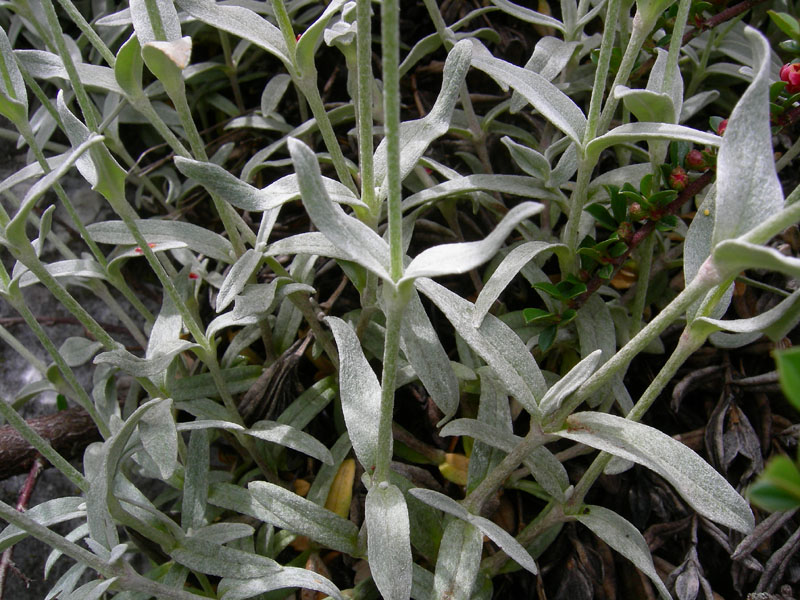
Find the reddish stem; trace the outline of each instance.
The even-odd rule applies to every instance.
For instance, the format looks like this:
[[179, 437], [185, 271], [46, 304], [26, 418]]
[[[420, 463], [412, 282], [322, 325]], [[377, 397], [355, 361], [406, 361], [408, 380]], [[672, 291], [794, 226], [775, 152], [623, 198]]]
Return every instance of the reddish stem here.
[[[45, 463], [43, 458], [40, 456], [35, 459], [21, 490], [16, 505], [16, 510], [20, 512], [25, 511], [29, 502], [39, 476], [44, 469]], [[12, 554], [13, 546], [4, 551], [0, 560], [0, 600], [2, 600], [7, 571], [10, 570], [27, 582], [27, 578], [14, 567]]]
[[[629, 248], [621, 255], [607, 261], [615, 267], [611, 278], [605, 279], [596, 274], [591, 277], [586, 283], [587, 291], [569, 302], [569, 307], [578, 310], [598, 288], [614, 276], [628, 259], [633, 251], [653, 233], [657, 224], [658, 220], [647, 220], [633, 235], [627, 243]], [[705, 188], [714, 178], [713, 170], [707, 170], [699, 177], [693, 181], [679, 194], [677, 198], [663, 209], [662, 216], [676, 214], [685, 203]]]

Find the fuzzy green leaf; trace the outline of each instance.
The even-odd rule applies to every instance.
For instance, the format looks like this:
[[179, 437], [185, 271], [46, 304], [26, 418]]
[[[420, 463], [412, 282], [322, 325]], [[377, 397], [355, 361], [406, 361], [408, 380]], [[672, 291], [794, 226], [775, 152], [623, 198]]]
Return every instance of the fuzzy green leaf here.
[[591, 412], [582, 412], [571, 415], [567, 420], [568, 429], [553, 433], [560, 436], [604, 451], [650, 468], [669, 481], [695, 510], [711, 520], [745, 533], [749, 532], [754, 526], [754, 517], [747, 503], [730, 485], [725, 479], [700, 457], [680, 442], [654, 428], [610, 414]]
[[599, 506], [587, 506], [574, 517], [580, 522], [587, 527], [596, 535], [615, 550], [627, 558], [639, 569], [651, 579], [663, 599], [670, 600], [671, 596], [655, 569], [647, 543], [639, 531], [629, 522], [615, 512]]
[[377, 378], [365, 357], [359, 341], [351, 326], [340, 319], [328, 316], [325, 320], [333, 332], [339, 353], [340, 362], [339, 385], [342, 408], [350, 437], [355, 453], [365, 470], [369, 473], [376, 464], [376, 455], [379, 442], [377, 435], [380, 418], [380, 410], [381, 388]]
[[717, 194], [712, 245], [716, 245], [725, 240], [742, 235], [763, 221], [766, 215], [775, 214], [783, 208], [784, 201], [782, 189], [776, 173], [773, 153], [769, 109], [769, 86], [771, 82], [771, 53], [769, 43], [763, 35], [753, 28], [747, 27], [744, 32], [752, 47], [754, 79], [735, 106], [728, 121], [717, 158]]
[[435, 570], [433, 590], [431, 598], [439, 600], [452, 599], [467, 599], [471, 597], [471, 592], [478, 572], [483, 546], [483, 536], [479, 529], [467, 522], [460, 519], [452, 519], [445, 529]]
[[367, 494], [365, 506], [365, 519], [367, 530], [367, 553], [372, 576], [383, 597], [387, 600], [406, 600], [410, 597], [412, 584], [412, 560], [410, 540], [410, 529], [408, 511], [402, 492], [394, 485], [384, 481], [370, 488]]
[[253, 497], [266, 507], [268, 511], [280, 519], [273, 524], [291, 531], [302, 534], [327, 547], [352, 555], [357, 552], [358, 528], [350, 521], [298, 495], [278, 486], [265, 482], [258, 481], [249, 483], [248, 488]]

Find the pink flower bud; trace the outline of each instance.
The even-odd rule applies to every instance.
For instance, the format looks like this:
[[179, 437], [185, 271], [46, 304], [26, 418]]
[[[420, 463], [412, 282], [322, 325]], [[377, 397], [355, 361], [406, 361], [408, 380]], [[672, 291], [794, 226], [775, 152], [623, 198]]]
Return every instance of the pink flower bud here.
[[687, 186], [689, 179], [685, 170], [681, 167], [676, 167], [671, 171], [669, 178], [669, 185], [672, 190], [682, 191]]
[[717, 131], [717, 134], [721, 136], [723, 135], [727, 127], [728, 121], [728, 119], [725, 119], [719, 123]]
[[800, 92], [800, 63], [787, 63], [780, 69], [780, 76], [781, 80], [787, 83], [786, 90], [789, 94], [794, 94]]
[[696, 149], [692, 149], [686, 156], [685, 160], [685, 164], [692, 169], [696, 170], [700, 170], [704, 168], [706, 164], [701, 151]]

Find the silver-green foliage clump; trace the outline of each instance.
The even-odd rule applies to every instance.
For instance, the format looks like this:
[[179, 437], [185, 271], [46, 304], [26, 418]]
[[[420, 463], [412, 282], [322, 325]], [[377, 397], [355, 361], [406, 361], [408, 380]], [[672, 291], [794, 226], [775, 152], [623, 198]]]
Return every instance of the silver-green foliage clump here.
[[[0, 240], [14, 267], [0, 272], [0, 294], [28, 321], [55, 364], [42, 367], [38, 391], [53, 390], [89, 412], [104, 440], [87, 448], [81, 472], [52, 450], [3, 400], [3, 415], [75, 486], [77, 496], [53, 499], [21, 514], [3, 503], [2, 549], [31, 534], [45, 542], [74, 564], [52, 589], [63, 598], [247, 598], [290, 587], [316, 590], [332, 597], [375, 597], [368, 579], [346, 594], [303, 561], [325, 547], [368, 562], [372, 580], [384, 599], [490, 598], [493, 578], [512, 561], [531, 572], [564, 523], [578, 521], [647, 575], [662, 598], [669, 598], [641, 533], [621, 515], [584, 501], [598, 475], [638, 463], [666, 479], [694, 511], [722, 526], [747, 534], [755, 522], [747, 502], [705, 460], [663, 432], [638, 422], [686, 359], [709, 338], [731, 348], [765, 334], [779, 340], [797, 323], [797, 293], [753, 319], [723, 320], [733, 279], [753, 266], [798, 277], [800, 262], [764, 244], [800, 217], [797, 189], [785, 202], [772, 154], [768, 88], [775, 77], [770, 46], [762, 33], [739, 24], [726, 35], [751, 54], [737, 74], [747, 85], [721, 136], [683, 124], [718, 95], [698, 89], [708, 65], [707, 39], [680, 54], [690, 3], [680, 0], [668, 52], [659, 49], [645, 89], [629, 81], [636, 61], [671, 1], [637, 1], [633, 19], [622, 0], [561, 2], [560, 19], [500, 0], [448, 25], [432, 0], [424, 2], [436, 30], [401, 56], [397, 0], [317, 3], [192, 0], [130, 0], [129, 8], [104, 14], [102, 1], [83, 14], [68, 0], [10, 1], [0, 9], [0, 111], [15, 127], [32, 162], [3, 182]], [[716, 155], [716, 177], [683, 237], [685, 288], [645, 324], [643, 316], [653, 255], [675, 242], [661, 234], [678, 222], [649, 213], [650, 237], [636, 248], [621, 228], [636, 216], [619, 191], [638, 194], [652, 211], [677, 200], [658, 165], [692, 142]], [[428, 460], [467, 492], [459, 499], [410, 481], [409, 469], [393, 469], [393, 418], [397, 388], [418, 381], [441, 412], [438, 434], [471, 440], [470, 466], [430, 446]], [[440, 91], [426, 117], [401, 122], [400, 79], [433, 52], [446, 53]], [[497, 34], [477, 27], [482, 15], [499, 10], [520, 20], [520, 27], [548, 31], [525, 66], [512, 65], [490, 51]], [[25, 303], [21, 288], [42, 284], [85, 326], [88, 335], [55, 348]], [[643, 395], [632, 399], [622, 379], [630, 362], [674, 323], [684, 324], [679, 343]], [[511, 483], [538, 496], [541, 512], [516, 538], [482, 513], [488, 501]], [[223, 113], [232, 131], [259, 130], [271, 142], [249, 154], [243, 167], [229, 168], [232, 145], [210, 154], [197, 119]], [[271, 392], [289, 362], [306, 353], [333, 372], [282, 404]], [[75, 167], [116, 217], [84, 224], [58, 180]], [[323, 103], [316, 62], [321, 53], [343, 54], [350, 101], [331, 107]], [[106, 331], [70, 294], [79, 285], [106, 303], [143, 350], [131, 351]], [[318, 297], [317, 267], [332, 258], [359, 307], [344, 314]], [[142, 172], [126, 138], [131, 124], [149, 129], [171, 152], [158, 171]], [[197, 222], [142, 214], [171, 213], [182, 200], [204, 190], [221, 225], [213, 231]], [[164, 291], [156, 315], [126, 281], [127, 263], [144, 259]], [[581, 478], [574, 480], [550, 448], [562, 439], [601, 451]], [[641, 271], [629, 304], [609, 284], [614, 260], [637, 249]], [[504, 312], [497, 301], [519, 273], [535, 286], [537, 310]], [[479, 72], [511, 95], [482, 115], [471, 102], [469, 74]], [[273, 231], [286, 204], [300, 200], [314, 230], [277, 239]], [[82, 240], [80, 251], [63, 243], [52, 229], [53, 209], [42, 200], [52, 189]], [[494, 218], [493, 230], [479, 241], [463, 241], [457, 211], [479, 211]], [[279, 474], [306, 455], [316, 471], [308, 493], [299, 496]], [[442, 217], [451, 241], [420, 250], [414, 230], [431, 226], [427, 216]], [[580, 357], [563, 377], [544, 370], [537, 360], [559, 346]], [[156, 548], [163, 561], [144, 574], [129, 565], [143, 538]], [[473, 302], [436, 280], [464, 273], [480, 284]], [[435, 143], [453, 133], [464, 140], [463, 162], [446, 162]], [[342, 414], [328, 445], [311, 433], [314, 418]], [[223, 442], [236, 449], [235, 469], [212, 467], [211, 450]], [[218, 38], [223, 55], [192, 63], [193, 44]], [[455, 335], [457, 352], [445, 347], [429, 315], [432, 306]], [[309, 539], [301, 559], [281, 565], [279, 554], [302, 535]], [[255, 106], [244, 106], [249, 70], [264, 91]], [[365, 487], [361, 522], [349, 520], [353, 491]], [[93, 363], [93, 388], [82, 388], [73, 369]], [[487, 143], [500, 138], [513, 160], [492, 160]], [[520, 126], [519, 110], [546, 124], [536, 132]], [[300, 118], [293, 123], [279, 109], [297, 97]], [[604, 227], [614, 230], [610, 244], [586, 246]], [[541, 268], [552, 256], [560, 272], [555, 286]], [[74, 524], [67, 538], [46, 527], [66, 520]], [[268, 182], [269, 168], [289, 165], [291, 173]], [[613, 47], [621, 43], [622, 55], [608, 84]], [[483, 557], [484, 535], [502, 551]], [[479, 398], [477, 411], [464, 412], [466, 394]], [[382, 52], [381, 77], [374, 74], [372, 52]], [[13, 185], [33, 182], [21, 199], [11, 193]], [[131, 382], [122, 404], [117, 399], [122, 377]], [[514, 420], [529, 425], [524, 438], [514, 434]], [[87, 568], [98, 577], [77, 588]], [[262, 61], [282, 69], [262, 75]], [[154, 497], [146, 480], [162, 482]], [[348, 134], [356, 151], [339, 142]], [[314, 345], [295, 343], [304, 333]]]

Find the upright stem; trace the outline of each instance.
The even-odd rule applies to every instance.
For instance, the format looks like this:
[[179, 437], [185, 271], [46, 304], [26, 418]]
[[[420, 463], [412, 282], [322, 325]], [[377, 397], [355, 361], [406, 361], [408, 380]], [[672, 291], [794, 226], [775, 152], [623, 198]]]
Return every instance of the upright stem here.
[[[603, 97], [604, 97], [610, 64], [616, 33], [616, 26], [620, 9], [621, 0], [609, 0], [598, 62], [591, 96], [586, 128], [583, 141], [584, 147], [596, 137], [597, 133]], [[576, 186], [572, 194], [568, 221], [564, 231], [564, 242], [573, 252], [577, 247], [577, 238], [580, 219], [594, 166], [594, 162], [582, 156], [579, 166], [577, 177]], [[573, 258], [569, 266], [570, 270], [574, 269], [575, 263]]]
[[377, 484], [388, 479], [390, 465], [393, 449], [392, 425], [396, 382], [396, 375], [399, 352], [400, 332], [403, 315], [409, 299], [411, 290], [405, 286], [401, 289], [395, 288], [389, 284], [384, 284], [384, 288], [386, 308], [386, 324], [381, 385], [381, 400], [378, 436], [379, 443], [376, 455], [376, 465], [374, 480]]
[[[706, 339], [706, 335], [693, 331], [691, 327], [687, 327], [684, 331], [675, 350], [626, 417], [629, 420], [637, 422], [641, 419], [689, 356], [702, 346]], [[565, 512], [568, 514], [581, 506], [586, 494], [612, 458], [612, 455], [602, 451], [595, 459], [576, 485], [573, 493], [565, 506]]]
[[399, 0], [384, 0], [381, 11], [382, 25], [383, 65], [385, 133], [387, 145], [388, 211], [388, 226], [391, 264], [390, 273], [393, 280], [397, 281], [401, 278], [403, 269], [402, 225], [400, 165], [400, 98], [399, 75]]
[[359, 160], [361, 180], [361, 199], [369, 208], [371, 216], [377, 219], [380, 211], [380, 202], [376, 200], [373, 155], [373, 86], [374, 78], [371, 60], [372, 51], [371, 6], [370, 0], [357, 0], [357, 34], [356, 38], [357, 54], [357, 102], [359, 153]]

